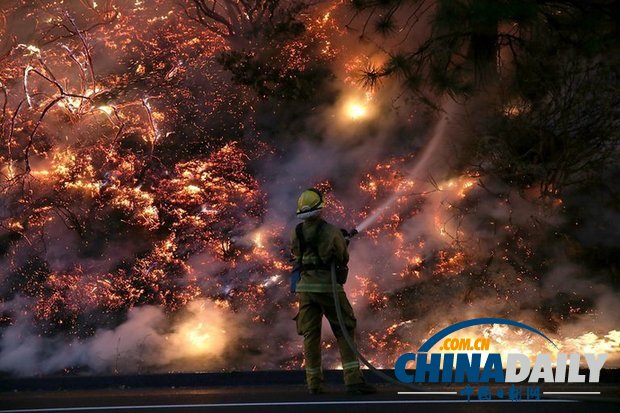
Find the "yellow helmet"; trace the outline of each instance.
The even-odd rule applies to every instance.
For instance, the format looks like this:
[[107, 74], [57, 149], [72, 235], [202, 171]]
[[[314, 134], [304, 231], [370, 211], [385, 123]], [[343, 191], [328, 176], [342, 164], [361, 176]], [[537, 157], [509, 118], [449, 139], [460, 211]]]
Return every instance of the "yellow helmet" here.
[[324, 202], [322, 194], [317, 190], [313, 188], [310, 188], [304, 191], [303, 191], [298, 200], [296, 213], [298, 217], [304, 219], [313, 216], [317, 215], [324, 206]]

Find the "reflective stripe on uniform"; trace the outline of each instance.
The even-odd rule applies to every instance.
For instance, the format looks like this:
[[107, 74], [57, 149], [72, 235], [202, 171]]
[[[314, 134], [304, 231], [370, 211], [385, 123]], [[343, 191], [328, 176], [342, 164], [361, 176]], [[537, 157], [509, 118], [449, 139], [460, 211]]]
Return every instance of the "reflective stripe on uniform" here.
[[307, 374], [310, 375], [317, 375], [321, 373], [321, 367], [316, 368], [306, 367], [305, 369]]
[[343, 370], [358, 369], [359, 369], [360, 366], [358, 361], [354, 361], [352, 362], [344, 363], [343, 366]]
[[[303, 282], [303, 278], [297, 285], [296, 292], [301, 292], [324, 293], [328, 293], [332, 292], [332, 287], [331, 283], [311, 283]], [[341, 285], [337, 285], [337, 291], [344, 291]]]
[[322, 264], [322, 260], [321, 262], [316, 255], [309, 255], [308, 253], [304, 253], [303, 257], [302, 258], [302, 264], [307, 265], [315, 265]]

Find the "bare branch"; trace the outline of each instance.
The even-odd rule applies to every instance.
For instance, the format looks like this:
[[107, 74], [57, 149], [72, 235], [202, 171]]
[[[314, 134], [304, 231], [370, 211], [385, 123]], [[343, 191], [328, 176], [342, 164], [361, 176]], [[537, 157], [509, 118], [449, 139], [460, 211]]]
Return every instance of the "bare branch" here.
[[229, 21], [222, 15], [216, 12], [215, 9], [217, 4], [217, 0], [212, 1], [211, 7], [207, 4], [207, 0], [192, 0], [196, 7], [198, 16], [201, 22], [206, 22], [210, 19], [225, 26], [227, 30], [227, 35], [230, 36], [234, 35], [235, 33], [234, 29]]
[[87, 58], [88, 64], [89, 72], [91, 76], [92, 84], [92, 89], [94, 93], [96, 86], [96, 82], [92, 58], [89, 48], [83, 33], [78, 27], [75, 21], [68, 12], [65, 12], [66, 17], [67, 17], [73, 26], [81, 41], [84, 48], [84, 52]]

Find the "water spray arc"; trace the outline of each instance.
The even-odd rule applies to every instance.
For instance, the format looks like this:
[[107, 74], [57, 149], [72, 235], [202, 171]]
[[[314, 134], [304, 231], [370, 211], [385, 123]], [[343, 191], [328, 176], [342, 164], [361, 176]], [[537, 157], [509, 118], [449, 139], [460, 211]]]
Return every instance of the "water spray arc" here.
[[[361, 354], [355, 345], [345, 326], [339, 295], [337, 291], [337, 280], [335, 262], [331, 263], [331, 276], [332, 292], [334, 299], [338, 321], [345, 340], [358, 359], [375, 375], [384, 380], [409, 389], [419, 390], [419, 388], [402, 382], [386, 374], [377, 368], [366, 358]], [[430, 160], [442, 142], [445, 135], [446, 128], [450, 117], [454, 112], [455, 108], [455, 102], [451, 101], [445, 105], [446, 109], [446, 113], [441, 118], [434, 129], [433, 134], [427, 146], [425, 147], [419, 160], [412, 168], [408, 174], [409, 177], [414, 178], [418, 177], [421, 172], [428, 169]], [[393, 194], [385, 201], [371, 214], [361, 223], [351, 230], [346, 235], [347, 243], [360, 232], [365, 230], [376, 221], [385, 212], [390, 209], [396, 200], [403, 195], [403, 191], [398, 191]]]
[[[444, 141], [445, 132], [451, 116], [455, 113], [456, 103], [451, 100], [441, 107], [447, 108], [435, 127], [431, 138], [421, 154], [419, 159], [406, 175], [411, 178], [419, 178], [421, 173], [428, 171], [430, 164], [433, 155]], [[397, 191], [387, 199], [372, 213], [362, 222], [354, 228], [356, 232], [361, 232], [365, 230], [376, 221], [377, 221], [382, 214], [389, 210], [397, 199], [405, 193], [402, 191]]]

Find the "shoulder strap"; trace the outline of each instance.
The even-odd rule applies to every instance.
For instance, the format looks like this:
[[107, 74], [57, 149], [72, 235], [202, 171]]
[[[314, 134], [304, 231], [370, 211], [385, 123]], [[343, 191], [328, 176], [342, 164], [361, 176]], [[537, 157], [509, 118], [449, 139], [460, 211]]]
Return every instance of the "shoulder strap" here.
[[319, 262], [322, 263], [321, 257], [320, 257], [318, 249], [318, 244], [320, 235], [325, 225], [325, 221], [324, 220], [320, 220], [318, 224], [313, 238], [310, 243], [313, 252], [316, 256]]
[[299, 257], [300, 262], [303, 256], [303, 255], [306, 248], [306, 242], [303, 233], [303, 222], [297, 225], [295, 230], [299, 243], [299, 253], [300, 251]]

